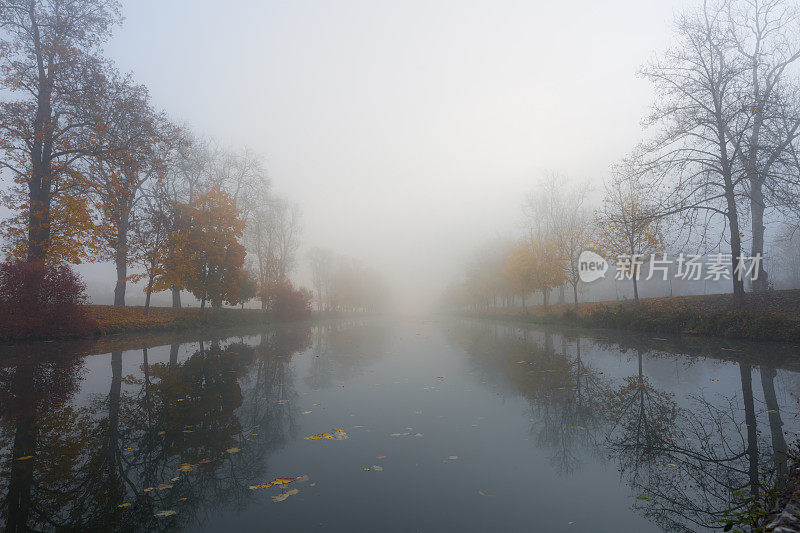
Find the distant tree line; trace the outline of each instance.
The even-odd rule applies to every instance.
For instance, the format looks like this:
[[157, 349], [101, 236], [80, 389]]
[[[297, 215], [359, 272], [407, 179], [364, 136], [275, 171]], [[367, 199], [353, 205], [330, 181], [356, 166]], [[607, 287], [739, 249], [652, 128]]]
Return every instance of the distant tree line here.
[[[487, 257], [484, 249], [477, 260], [467, 268], [463, 281], [447, 289], [443, 303], [450, 307], [492, 307], [499, 297], [504, 304], [538, 291], [546, 307], [550, 291], [570, 287], [578, 304], [577, 250], [590, 248], [608, 257], [633, 254], [642, 260], [633, 264], [634, 274], [655, 254], [674, 253], [724, 254], [731, 273], [743, 271], [746, 275], [729, 275], [735, 307], [743, 306], [746, 286], [760, 292], [775, 287], [776, 278], [767, 271], [779, 272], [787, 279], [800, 280], [800, 156], [800, 8], [793, 0], [710, 0], [699, 2], [676, 15], [671, 45], [642, 68], [639, 75], [652, 83], [656, 96], [650, 113], [645, 118], [645, 138], [622, 160], [613, 166], [602, 204], [590, 210], [585, 207], [586, 187], [571, 190], [562, 179], [545, 178], [524, 205], [527, 227], [516, 249], [500, 248], [498, 257]], [[631, 276], [634, 299], [640, 298], [635, 274]], [[746, 259], [763, 257], [742, 270]]]

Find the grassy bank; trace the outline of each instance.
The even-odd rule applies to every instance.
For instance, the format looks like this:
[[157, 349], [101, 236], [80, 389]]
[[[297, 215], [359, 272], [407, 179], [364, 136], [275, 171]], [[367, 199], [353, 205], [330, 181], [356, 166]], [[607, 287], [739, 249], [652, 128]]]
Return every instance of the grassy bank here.
[[267, 323], [271, 317], [268, 312], [257, 309], [236, 309], [232, 308], [214, 309], [151, 307], [148, 314], [144, 314], [144, 308], [139, 306], [119, 307], [107, 305], [91, 305], [89, 309], [89, 316], [95, 325], [94, 335], [104, 335], [127, 332], [165, 331], [189, 329], [203, 327], [225, 327], [252, 324]]
[[547, 310], [541, 307], [530, 307], [526, 311], [501, 309], [466, 313], [470, 316], [488, 317], [535, 323], [555, 323], [581, 326], [642, 331], [716, 336], [732, 338], [798, 342], [800, 338], [800, 290], [790, 290], [746, 295], [745, 307], [738, 309], [734, 308], [731, 295], [713, 295], [655, 298], [641, 300], [638, 304], [631, 301], [619, 302], [592, 302], [579, 304], [578, 308], [570, 304], [553, 305]]

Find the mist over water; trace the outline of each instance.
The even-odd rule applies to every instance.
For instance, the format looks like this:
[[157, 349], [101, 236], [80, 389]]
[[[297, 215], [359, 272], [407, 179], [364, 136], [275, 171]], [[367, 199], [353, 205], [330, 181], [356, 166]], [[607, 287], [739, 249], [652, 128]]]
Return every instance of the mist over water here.
[[[672, 11], [683, 2], [578, 2], [567, 15], [559, 5], [516, 2], [340, 2], [324, 5], [313, 2], [274, 3], [239, 0], [222, 9], [213, 1], [180, 1], [162, 5], [149, 1], [124, 3], [125, 22], [106, 47], [108, 55], [149, 87], [155, 105], [226, 146], [246, 146], [263, 156], [274, 189], [301, 205], [303, 225], [302, 245], [293, 278], [310, 287], [306, 250], [321, 246], [361, 261], [384, 276], [396, 310], [412, 311], [428, 310], [448, 283], [455, 281], [477, 247], [500, 236], [514, 238], [520, 233], [519, 205], [546, 169], [557, 169], [576, 179], [590, 181], [599, 192], [611, 163], [622, 157], [639, 136], [639, 122], [651, 100], [651, 88], [634, 74], [648, 53], [667, 42]], [[110, 304], [115, 277], [112, 265], [83, 267], [95, 302]], [[132, 288], [130, 297], [136, 299], [141, 291]]]

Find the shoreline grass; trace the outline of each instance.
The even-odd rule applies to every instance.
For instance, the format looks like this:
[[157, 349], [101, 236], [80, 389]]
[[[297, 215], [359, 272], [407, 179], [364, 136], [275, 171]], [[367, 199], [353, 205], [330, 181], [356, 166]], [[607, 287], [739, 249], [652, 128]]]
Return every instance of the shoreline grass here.
[[529, 307], [525, 313], [520, 309], [498, 309], [464, 312], [466, 316], [545, 324], [564, 324], [585, 327], [640, 331], [654, 333], [671, 333], [755, 340], [794, 342], [800, 341], [800, 289], [746, 294], [745, 306], [735, 310], [731, 294], [667, 297], [642, 299], [638, 304], [632, 301], [581, 302], [576, 310], [574, 304], [562, 304], [552, 305], [546, 310], [540, 306]]

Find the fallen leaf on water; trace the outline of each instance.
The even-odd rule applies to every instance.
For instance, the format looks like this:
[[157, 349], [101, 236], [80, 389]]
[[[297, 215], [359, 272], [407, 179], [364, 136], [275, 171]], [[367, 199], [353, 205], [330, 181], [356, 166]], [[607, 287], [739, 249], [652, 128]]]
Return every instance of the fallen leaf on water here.
[[152, 491], [155, 490], [153, 487], [148, 487], [143, 490], [143, 492], [147, 493]]
[[317, 434], [304, 438], [307, 440], [315, 440], [330, 439], [334, 439], [333, 435], [326, 433], [319, 433], [321, 434]]
[[279, 400], [276, 402], [280, 405], [284, 405], [289, 403], [289, 400]]
[[637, 496], [637, 499], [641, 500], [648, 501], [651, 499], [649, 496], [642, 494]]
[[156, 517], [166, 517], [171, 516], [177, 514], [176, 511], [172, 510], [167, 510], [156, 513], [155, 514]]
[[15, 460], [19, 461], [23, 461], [31, 459], [33, 456], [28, 455], [30, 456], [25, 456], [19, 457]]
[[574, 426], [571, 426], [571, 427], [576, 429], [585, 430], [586, 428], [582, 426], [577, 426], [578, 425]]
[[185, 501], [189, 498], [183, 497], [181, 498], [180, 498], [176, 501], [183, 502], [181, 501]]
[[207, 464], [212, 462], [211, 460], [206, 458], [207, 459], [203, 459], [197, 464]]
[[371, 470], [370, 467], [364, 467], [363, 469], [364, 471], [368, 471]]
[[385, 459], [388, 457], [384, 455], [380, 455], [382, 456], [378, 456], [375, 458], [380, 459]]
[[302, 475], [295, 478], [295, 482], [298, 483], [302, 483], [309, 480], [309, 476], [307, 475]]
[[716, 381], [716, 382], [720, 381], [720, 379], [712, 378], [711, 377], [710, 381]]
[[487, 493], [483, 492], [482, 490], [478, 490], [478, 494], [482, 496], [490, 497], [494, 497], [494, 495]]
[[121, 508], [130, 507], [132, 504], [128, 502], [124, 503], [117, 505], [118, 508]]
[[160, 431], [156, 434], [161, 435], [163, 435], [167, 432], [163, 431]]
[[176, 477], [170, 479], [171, 482], [176, 482], [180, 480], [180, 477], [176, 476]]
[[454, 455], [452, 455], [447, 458], [450, 460], [457, 460], [458, 458], [458, 456]]
[[176, 470], [183, 472], [188, 472], [192, 471], [192, 466], [188, 464], [184, 464]]
[[272, 486], [276, 486], [283, 485], [290, 483], [295, 480], [295, 478], [285, 477], [279, 477], [274, 480], [270, 482], [254, 485], [248, 486], [252, 490], [266, 488], [268, 488]]
[[383, 467], [376, 465], [372, 465], [372, 470], [379, 471], [383, 471]]
[[124, 448], [123, 451], [129, 451], [133, 449], [132, 447], [126, 447], [128, 448]]
[[297, 489], [292, 489], [287, 491], [276, 496], [272, 496], [272, 501], [275, 502], [280, 502], [285, 500], [289, 497], [298, 493], [300, 491]]
[[226, 452], [230, 454], [238, 453], [241, 450], [238, 448], [232, 447], [234, 448], [230, 448], [226, 449]]
[[406, 432], [404, 433], [396, 433], [390, 434], [390, 436], [394, 437], [407, 436], [411, 434], [407, 432]]
[[165, 484], [162, 483], [157, 486], [157, 488], [159, 491], [168, 489], [173, 488], [173, 485]]
[[773, 409], [771, 409], [766, 411], [768, 413], [777, 413], [780, 411]]
[[308, 411], [304, 411], [300, 414], [309, 414], [313, 411], [310, 410], [306, 410]]

